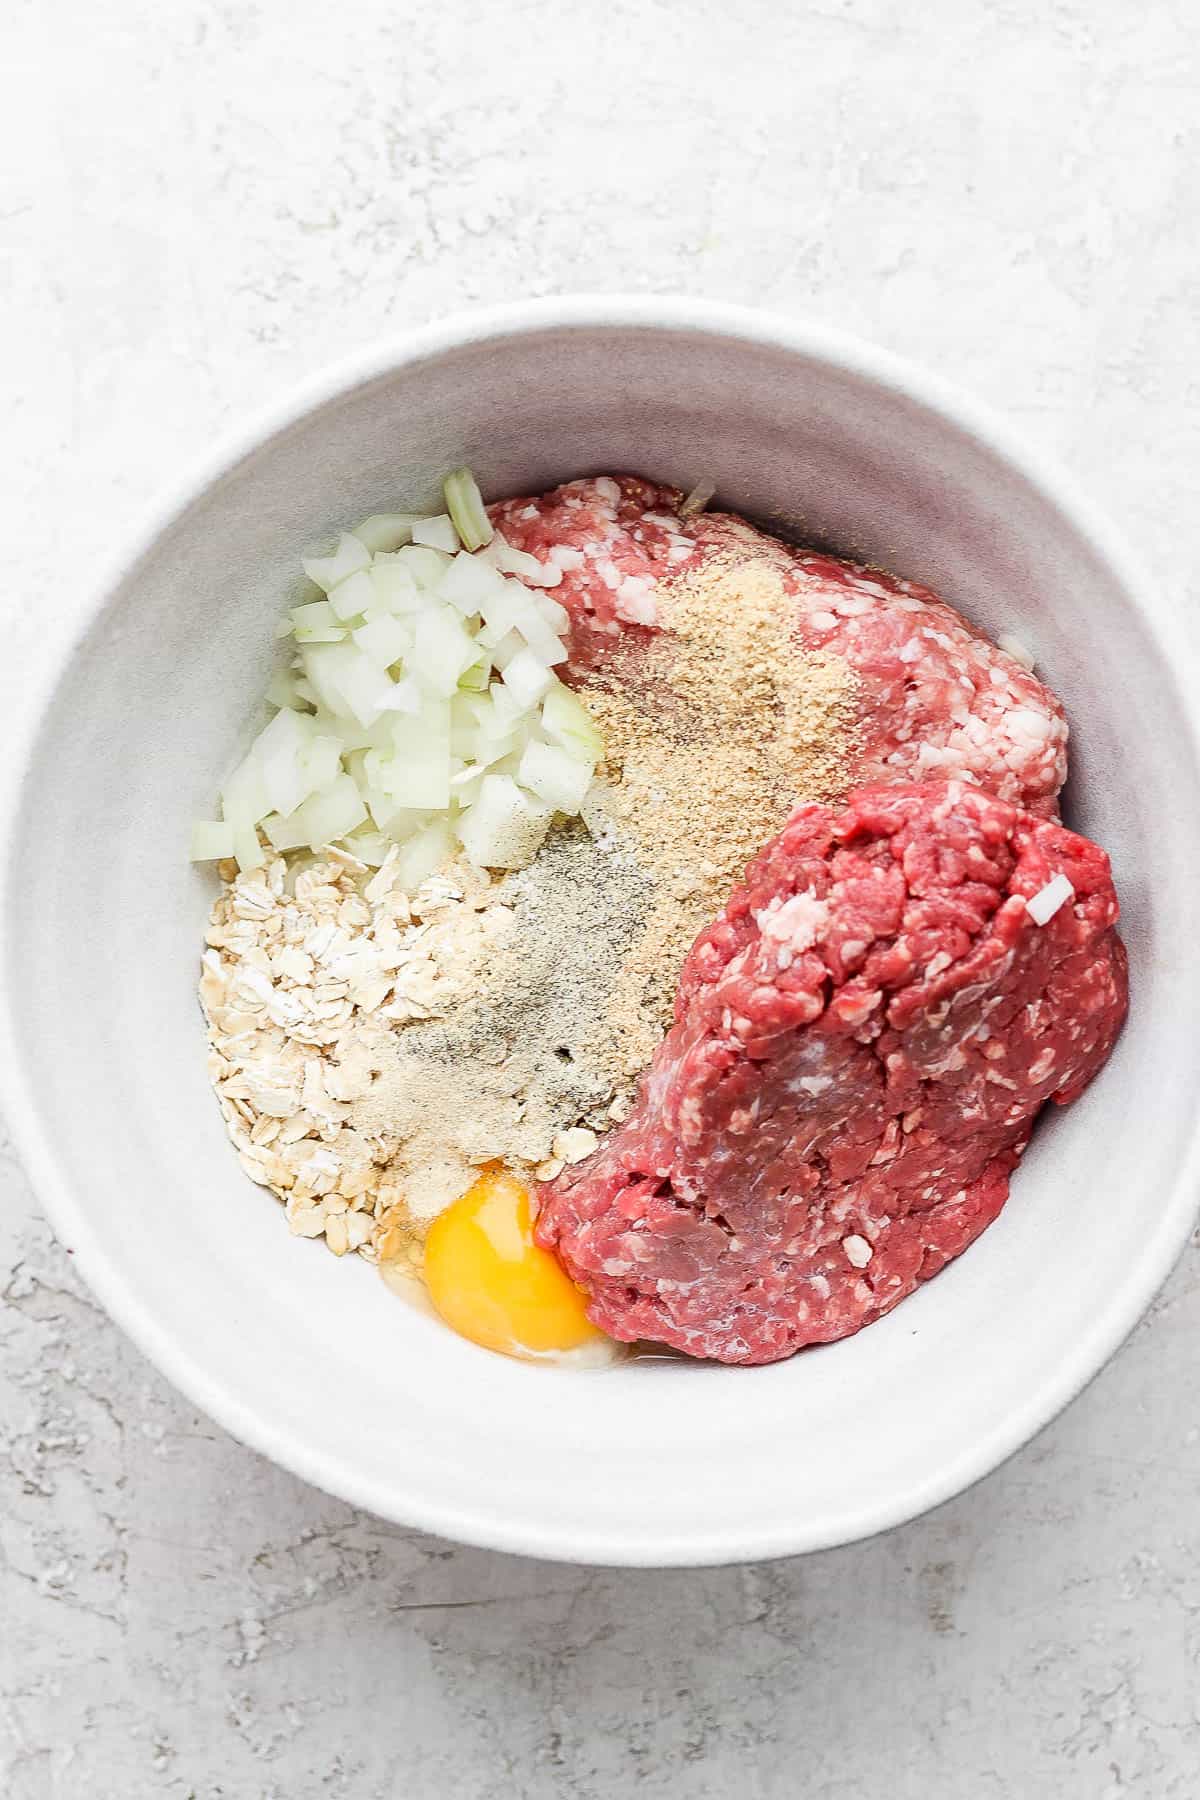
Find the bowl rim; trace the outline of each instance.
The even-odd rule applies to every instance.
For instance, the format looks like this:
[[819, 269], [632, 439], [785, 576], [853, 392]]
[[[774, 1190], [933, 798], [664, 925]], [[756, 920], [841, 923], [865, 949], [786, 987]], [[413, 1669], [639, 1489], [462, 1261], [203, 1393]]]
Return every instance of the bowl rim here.
[[[360, 1476], [273, 1421], [180, 1347], [130, 1288], [57, 1162], [54, 1143], [25, 1073], [17, 1024], [5, 983], [20, 808], [48, 709], [79, 648], [115, 593], [164, 533], [207, 491], [271, 439], [323, 405], [405, 366], [477, 344], [564, 329], [647, 330], [729, 338], [818, 360], [931, 411], [1017, 471], [1062, 517], [1127, 592], [1183, 699], [1196, 657], [1156, 585], [1144, 576], [1117, 529], [1049, 455], [1030, 445], [990, 408], [917, 364], [834, 327], [751, 307], [683, 295], [581, 294], [463, 310], [337, 360], [236, 424], [147, 507], [73, 613], [21, 711], [0, 778], [0, 1107], [25, 1173], [53, 1228], [111, 1317], [177, 1389], [236, 1438], [312, 1485], [382, 1518], [472, 1545], [556, 1561], [635, 1567], [716, 1565], [803, 1553], [855, 1542], [914, 1519], [992, 1472], [1047, 1425], [1092, 1380], [1140, 1319], [1188, 1240], [1200, 1195], [1200, 1120], [1194, 1129], [1155, 1228], [1088, 1328], [1005, 1420], [902, 1492], [778, 1530], [739, 1522], [699, 1534], [648, 1527], [640, 1536], [573, 1527], [569, 1521], [498, 1516], [470, 1495], [454, 1507], [407, 1488], [403, 1469], [385, 1482]], [[1200, 762], [1200, 715], [1184, 703], [1192, 754]]]

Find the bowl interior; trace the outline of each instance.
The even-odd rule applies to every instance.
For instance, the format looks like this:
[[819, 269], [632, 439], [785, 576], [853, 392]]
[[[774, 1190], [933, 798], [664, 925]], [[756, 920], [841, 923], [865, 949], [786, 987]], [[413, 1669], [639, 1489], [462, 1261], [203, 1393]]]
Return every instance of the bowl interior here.
[[[968, 427], [860, 361], [734, 330], [599, 321], [505, 331], [421, 351], [304, 412], [237, 462], [178, 514], [127, 572], [63, 673], [27, 768], [12, 846], [3, 954], [27, 1143], [60, 1228], [118, 1317], [201, 1406], [300, 1473], [387, 1516], [486, 1543], [592, 1561], [724, 1560], [837, 1542], [908, 1516], [984, 1471], [1046, 1419], [1092, 1373], [1163, 1276], [1183, 1230], [1178, 1181], [1197, 1115], [1197, 1067], [1180, 1034], [1200, 1002], [1200, 968], [1185, 953], [1200, 824], [1175, 798], [1196, 793], [1195, 747], [1171, 660], [1109, 562], [1046, 492]], [[393, 1297], [373, 1273], [288, 1236], [278, 1204], [239, 1172], [208, 1086], [194, 977], [213, 880], [185, 863], [186, 838], [256, 725], [276, 620], [306, 543], [375, 509], [429, 503], [443, 469], [466, 462], [493, 498], [595, 470], [635, 471], [683, 485], [711, 476], [724, 504], [931, 583], [989, 631], [1020, 634], [1069, 708], [1074, 741], [1068, 820], [1112, 852], [1132, 962], [1134, 1013], [1111, 1066], [1079, 1104], [1041, 1126], [1003, 1217], [968, 1254], [884, 1321], [848, 1341], [760, 1371], [650, 1361], [595, 1375], [526, 1366], [480, 1352]]]

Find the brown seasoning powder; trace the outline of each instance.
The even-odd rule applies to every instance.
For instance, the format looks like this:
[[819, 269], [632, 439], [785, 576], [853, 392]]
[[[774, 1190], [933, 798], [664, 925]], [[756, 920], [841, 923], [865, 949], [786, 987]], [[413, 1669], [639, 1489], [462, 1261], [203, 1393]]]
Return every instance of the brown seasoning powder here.
[[749, 862], [802, 801], [834, 800], [846, 792], [857, 679], [842, 658], [803, 651], [794, 640], [796, 604], [771, 561], [727, 551], [658, 586], [661, 633], [651, 640], [643, 680], [616, 691], [603, 685], [602, 671], [582, 692], [605, 738], [606, 761], [587, 813], [592, 830], [634, 846], [640, 864], [655, 877], [655, 894], [643, 929], [620, 967], [607, 1016], [626, 1079], [644, 1067], [671, 1019], [675, 987], [683, 961], [697, 934], [714, 919]]

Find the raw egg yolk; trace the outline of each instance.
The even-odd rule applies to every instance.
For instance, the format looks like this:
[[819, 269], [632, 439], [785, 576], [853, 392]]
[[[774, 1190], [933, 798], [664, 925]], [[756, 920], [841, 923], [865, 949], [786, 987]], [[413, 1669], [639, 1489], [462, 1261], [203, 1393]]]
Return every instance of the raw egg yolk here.
[[429, 1294], [440, 1315], [455, 1331], [481, 1346], [513, 1356], [540, 1357], [573, 1350], [604, 1338], [585, 1316], [585, 1298], [552, 1254], [533, 1241], [529, 1191], [513, 1176], [500, 1172], [487, 1172], [431, 1223], [425, 1243], [424, 1272]]

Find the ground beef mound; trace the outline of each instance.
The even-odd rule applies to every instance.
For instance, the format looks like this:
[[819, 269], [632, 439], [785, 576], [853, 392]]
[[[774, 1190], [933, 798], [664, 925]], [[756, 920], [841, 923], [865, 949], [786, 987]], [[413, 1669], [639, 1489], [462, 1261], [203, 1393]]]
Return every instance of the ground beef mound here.
[[709, 559], [769, 562], [796, 600], [797, 646], [841, 655], [858, 676], [857, 753], [852, 783], [930, 778], [966, 780], [1043, 816], [1056, 817], [1058, 793], [1066, 777], [1067, 727], [1061, 703], [1029, 670], [986, 638], [930, 589], [875, 569], [790, 546], [732, 515], [706, 512], [683, 518], [680, 492], [633, 477], [603, 476], [574, 481], [539, 497], [505, 501], [489, 510], [508, 541], [562, 571], [554, 594], [571, 614], [570, 678], [584, 684], [599, 671], [621, 683], [637, 681], [637, 657], [660, 620], [660, 583]]
[[[959, 1255], [999, 1213], [1040, 1107], [1074, 1100], [1108, 1058], [1126, 1011], [1126, 956], [1114, 928], [1119, 910], [1104, 852], [1066, 829], [957, 781], [863, 789], [842, 809], [802, 806], [750, 867], [745, 883], [693, 947], [680, 980], [675, 1022], [642, 1082], [637, 1107], [588, 1160], [541, 1188], [538, 1235], [591, 1295], [590, 1316], [615, 1339], [665, 1342], [694, 1356], [761, 1364], [858, 1331]], [[1024, 905], [1061, 872], [1075, 894], [1041, 927]]]

